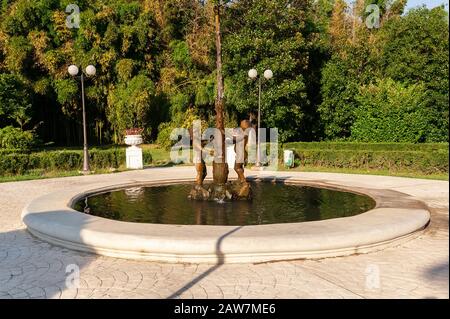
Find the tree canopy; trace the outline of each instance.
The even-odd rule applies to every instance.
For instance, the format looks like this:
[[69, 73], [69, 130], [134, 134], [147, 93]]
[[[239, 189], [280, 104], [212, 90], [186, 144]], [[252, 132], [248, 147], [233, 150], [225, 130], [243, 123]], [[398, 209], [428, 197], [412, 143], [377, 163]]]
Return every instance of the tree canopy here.
[[[186, 119], [202, 119], [206, 125], [214, 125], [217, 87], [214, 6], [221, 3], [225, 116], [226, 125], [237, 127], [240, 120], [255, 117], [258, 100], [257, 84], [248, 78], [248, 70], [255, 67], [261, 75], [268, 68], [274, 72], [273, 80], [263, 81], [262, 116], [263, 126], [279, 128], [281, 141], [341, 140], [422, 142], [435, 141], [448, 141], [448, 77], [449, 73], [448, 42], [448, 13], [441, 7], [433, 9], [420, 8], [404, 12], [405, 0], [358, 0], [352, 8], [343, 0], [245, 0], [225, 1], [171, 0], [77, 0], [80, 12], [79, 27], [68, 27], [66, 20], [74, 17], [74, 9], [67, 10], [70, 0], [9, 0], [0, 3], [0, 128], [13, 126], [23, 131], [32, 131], [44, 142], [53, 142], [60, 145], [78, 145], [82, 142], [80, 88], [78, 79], [68, 74], [67, 67], [72, 63], [84, 69], [90, 63], [97, 67], [97, 76], [86, 78], [86, 96], [90, 141], [94, 143], [120, 143], [126, 128], [142, 127], [147, 141], [159, 141], [166, 145], [170, 128], [189, 125]], [[378, 25], [368, 23], [374, 18], [367, 9], [369, 4], [377, 4], [381, 15]]]

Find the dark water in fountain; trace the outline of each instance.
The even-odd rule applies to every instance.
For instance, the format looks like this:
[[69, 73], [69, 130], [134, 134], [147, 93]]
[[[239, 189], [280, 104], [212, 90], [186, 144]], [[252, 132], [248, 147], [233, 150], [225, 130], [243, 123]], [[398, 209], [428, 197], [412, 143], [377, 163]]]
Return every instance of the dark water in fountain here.
[[253, 194], [253, 201], [225, 202], [227, 203], [189, 201], [187, 197], [192, 188], [192, 184], [187, 185], [183, 184], [173, 185], [130, 188], [91, 196], [77, 202], [74, 208], [82, 213], [88, 207], [89, 214], [105, 218], [122, 221], [144, 223], [190, 225], [253, 225], [300, 222], [322, 220], [356, 215], [372, 209], [376, 203], [369, 197], [346, 192], [304, 186], [275, 183], [258, 182], [252, 184]]

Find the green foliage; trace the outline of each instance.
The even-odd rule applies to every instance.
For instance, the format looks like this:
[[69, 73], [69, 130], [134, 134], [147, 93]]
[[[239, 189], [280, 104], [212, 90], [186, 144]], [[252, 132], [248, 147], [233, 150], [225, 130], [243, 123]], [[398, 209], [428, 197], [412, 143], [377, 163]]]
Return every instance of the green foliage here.
[[0, 126], [7, 124], [11, 124], [9, 120], [14, 120], [18, 119], [18, 123], [28, 117], [29, 109], [31, 101], [26, 85], [22, 82], [18, 76], [10, 74], [4, 74], [0, 73]]
[[14, 149], [27, 150], [33, 147], [37, 142], [35, 135], [33, 131], [24, 131], [20, 129], [10, 126], [6, 126], [8, 127], [0, 128], [0, 148], [10, 149]]
[[[406, 0], [358, 0], [352, 12], [344, 0], [240, 0], [221, 2], [226, 115], [230, 126], [236, 126], [241, 119], [253, 117], [258, 105], [257, 83], [248, 79], [247, 73], [250, 68], [257, 68], [260, 75], [269, 68], [275, 72], [272, 81], [263, 81], [262, 110], [263, 126], [279, 128], [281, 141], [340, 140], [355, 138], [362, 140], [448, 141], [448, 60], [448, 13], [441, 8], [431, 10], [422, 8], [402, 13]], [[190, 0], [128, 0], [76, 1], [82, 12], [80, 29], [67, 29], [65, 9], [70, 0], [2, 0], [0, 4], [0, 128], [13, 125], [24, 130], [39, 127], [36, 131], [44, 142], [54, 142], [59, 145], [82, 145], [80, 82], [67, 74], [67, 66], [73, 63], [84, 69], [89, 63], [97, 67], [96, 77], [86, 77], [86, 104], [89, 139], [107, 143], [120, 141], [124, 129], [134, 126], [144, 127], [146, 140], [159, 139], [167, 147], [169, 130], [183, 122], [181, 118], [190, 108], [204, 123], [215, 123], [216, 69], [214, 7], [218, 2]], [[369, 101], [368, 87], [386, 83], [390, 79], [414, 96], [404, 97], [414, 105], [407, 106], [390, 90], [388, 99], [376, 94], [377, 104]], [[368, 3], [376, 3], [381, 7], [382, 19], [379, 29], [368, 29], [363, 22], [368, 15], [363, 10]], [[403, 124], [392, 131], [393, 117]], [[388, 101], [399, 105], [389, 110]], [[100, 131], [94, 123], [103, 123]], [[420, 118], [424, 109], [427, 116]], [[412, 125], [402, 125], [410, 120]]]
[[449, 147], [448, 143], [420, 143], [416, 144], [408, 143], [371, 143], [349, 142], [316, 142], [312, 143], [297, 142], [283, 144], [283, 149], [289, 149], [294, 151], [296, 157], [296, 161], [301, 167], [305, 166], [309, 167], [338, 168], [368, 170], [385, 170], [391, 172], [413, 172], [417, 174], [431, 175], [432, 174], [448, 174], [449, 170]]
[[20, 73], [30, 62], [30, 56], [32, 49], [32, 47], [27, 38], [20, 36], [15, 36], [10, 38], [9, 44], [7, 48], [7, 56], [5, 60], [5, 63], [10, 71]]
[[28, 167], [25, 169], [43, 169], [51, 171], [56, 170], [71, 170], [76, 169], [82, 166], [83, 161], [83, 157], [82, 152], [72, 151], [55, 151], [51, 152], [47, 152], [31, 153], [29, 156]]
[[1, 0], [0, 5], [0, 13], [2, 13], [6, 12], [7, 8], [8, 8], [8, 4], [9, 0]]
[[325, 139], [343, 139], [354, 138], [361, 141], [408, 141], [412, 142], [429, 141], [448, 141], [448, 64], [448, 13], [442, 8], [429, 9], [423, 8], [408, 11], [406, 15], [400, 16], [406, 1], [399, 0], [392, 3], [388, 1], [368, 1], [381, 5], [382, 17], [381, 29], [368, 30], [361, 22], [346, 21], [345, 16], [333, 21], [331, 28], [333, 51], [332, 57], [323, 69], [321, 85], [322, 101], [319, 107]]
[[29, 156], [25, 154], [9, 154], [0, 157], [0, 175], [4, 176], [5, 175], [9, 175], [24, 174], [27, 170], [29, 166], [28, 164], [29, 160]]
[[[28, 171], [37, 169], [45, 171], [58, 171], [81, 170], [83, 163], [83, 151], [71, 151], [65, 150], [63, 151], [47, 151], [31, 153], [22, 152], [5, 154], [0, 157], [0, 176], [5, 175], [23, 174]], [[90, 156], [91, 169], [101, 169], [118, 168], [124, 165], [126, 160], [125, 149], [117, 148], [104, 150], [94, 149], [89, 152]], [[152, 163], [152, 156], [150, 150], [143, 150], [144, 165], [148, 165]]]
[[318, 109], [321, 116], [322, 124], [324, 127], [325, 135], [329, 140], [348, 137], [351, 135], [351, 129], [354, 119], [354, 111], [358, 106], [356, 99], [359, 85], [357, 79], [349, 74], [351, 69], [341, 59], [335, 58], [327, 63], [322, 72], [322, 81], [321, 92], [323, 97], [323, 101]]
[[448, 173], [448, 164], [449, 158], [448, 154], [442, 153], [433, 154], [420, 152], [392, 152], [386, 153], [382, 152], [354, 151], [344, 151], [340, 152], [324, 151], [304, 151], [299, 154], [301, 165], [305, 165], [317, 167], [344, 168], [377, 169], [388, 170], [393, 172], [398, 171], [407, 171], [425, 174]]
[[174, 63], [176, 67], [180, 69], [185, 68], [189, 69], [192, 65], [192, 61], [187, 43], [184, 41], [174, 40], [176, 41], [171, 42], [169, 46], [172, 51], [172, 60]]
[[400, 83], [389, 79], [377, 81], [377, 83], [362, 87], [359, 94], [356, 98], [360, 106], [355, 111], [355, 120], [351, 129], [352, 133], [352, 139], [365, 142], [410, 142], [414, 143], [421, 142], [430, 141], [429, 134], [433, 129], [429, 111], [423, 104], [424, 102], [425, 88], [421, 85], [412, 85], [406, 88]]
[[429, 152], [413, 151], [384, 151], [362, 150], [337, 150], [315, 149], [299, 149], [294, 151], [301, 166], [318, 167], [375, 170], [387, 170], [391, 172], [406, 171], [419, 173], [427, 175], [428, 174], [448, 173], [449, 169], [449, 156], [448, 151]]
[[295, 1], [287, 9], [285, 1], [259, 0], [253, 1], [240, 1], [228, 9], [228, 24], [229, 31], [224, 38], [225, 62], [225, 75], [226, 95], [228, 106], [236, 109], [239, 113], [244, 114], [258, 111], [258, 96], [257, 83], [248, 79], [248, 70], [256, 67], [261, 77], [268, 67], [274, 72], [274, 78], [263, 85], [262, 113], [263, 123], [266, 127], [279, 127], [279, 136], [282, 141], [297, 139], [301, 138], [301, 128], [304, 123], [304, 109], [308, 103], [305, 81], [303, 74], [307, 67], [308, 51], [307, 31], [305, 27], [305, 8], [302, 3]]
[[0, 156], [5, 155], [17, 153], [20, 154], [25, 154], [30, 152], [30, 150], [16, 149], [12, 149], [0, 148]]
[[409, 143], [372, 143], [350, 142], [294, 142], [292, 143], [287, 143], [282, 146], [286, 149], [307, 150], [334, 150], [341, 151], [345, 150], [366, 151], [376, 152], [377, 151], [387, 152], [396, 151], [405, 151], [428, 152], [448, 152], [449, 144], [447, 143], [419, 143], [415, 144]]
[[[189, 109], [186, 111], [177, 115], [171, 122], [163, 123], [160, 125], [158, 138], [157, 141], [158, 145], [163, 148], [168, 149], [172, 147], [177, 141], [174, 141], [170, 139], [172, 133], [174, 129], [183, 128], [188, 129], [192, 128], [193, 122], [201, 118], [195, 113], [193, 109]], [[204, 121], [202, 127], [205, 128], [205, 124]]]
[[59, 79], [61, 80], [56, 80], [54, 81], [54, 85], [55, 91], [57, 95], [57, 100], [61, 105], [72, 103], [79, 95], [78, 89], [78, 85], [76, 81], [72, 79]]
[[134, 69], [134, 61], [131, 59], [120, 59], [116, 64], [116, 69], [117, 75], [119, 80], [123, 82], [128, 81], [132, 77]]
[[148, 120], [152, 100], [155, 93], [155, 88], [153, 82], [146, 76], [142, 74], [134, 77], [128, 82], [119, 84], [116, 89], [112, 90], [108, 99], [108, 106], [107, 113], [108, 119], [113, 127], [121, 136], [126, 129], [139, 127], [140, 128], [145, 128]]
[[190, 95], [180, 92], [179, 93], [172, 95], [170, 99], [171, 107], [171, 112], [174, 119], [175, 121], [176, 114], [178, 114], [182, 113], [189, 107], [190, 103]]
[[410, 10], [406, 16], [401, 19], [392, 20], [384, 26], [381, 36], [381, 53], [379, 57], [379, 62], [385, 76], [409, 85], [422, 82], [426, 90], [421, 102], [428, 114], [433, 120], [433, 125], [429, 128], [434, 135], [432, 139], [438, 141], [448, 141], [449, 113], [449, 92], [448, 88], [449, 80], [449, 36], [448, 13], [440, 7], [430, 10], [423, 8]]
[[214, 103], [215, 97], [215, 84], [214, 80], [206, 78], [206, 79], [198, 83], [195, 94], [195, 104], [198, 106], [212, 105]]
[[[89, 64], [95, 64], [98, 74], [93, 78], [86, 78], [86, 102], [88, 119], [106, 119], [108, 104], [108, 97], [116, 93], [112, 92], [121, 84], [130, 81], [138, 73], [157, 79], [159, 75], [159, 53], [161, 46], [153, 13], [149, 11], [143, 1], [109, 0], [101, 2], [78, 1], [77, 5], [82, 9], [80, 29], [67, 29], [65, 8], [70, 2], [66, 0], [12, 0], [2, 12], [0, 30], [0, 72], [15, 73], [26, 83], [31, 84], [27, 91], [31, 93], [32, 103], [31, 114], [35, 114], [29, 125], [43, 122], [41, 133], [45, 132], [43, 140], [65, 143], [69, 140], [80, 141], [79, 126], [72, 125], [55, 127], [52, 122], [66, 123], [81, 117], [79, 81], [67, 74], [67, 65], [72, 62], [83, 69]], [[109, 143], [117, 124], [107, 122], [102, 133], [102, 139]], [[94, 127], [90, 125], [89, 130], [92, 135]], [[0, 127], [4, 126], [0, 117]], [[25, 119], [22, 115], [20, 121]]]

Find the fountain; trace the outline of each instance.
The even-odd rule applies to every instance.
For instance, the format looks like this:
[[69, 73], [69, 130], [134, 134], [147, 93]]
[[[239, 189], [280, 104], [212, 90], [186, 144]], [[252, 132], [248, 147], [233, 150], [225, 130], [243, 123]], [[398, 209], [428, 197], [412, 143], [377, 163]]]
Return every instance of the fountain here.
[[22, 218], [29, 232], [48, 242], [69, 248], [109, 256], [154, 261], [200, 263], [228, 263], [263, 262], [280, 260], [333, 257], [377, 251], [419, 236], [430, 220], [430, 214], [424, 204], [406, 194], [381, 187], [367, 188], [367, 183], [341, 174], [328, 174], [326, 180], [318, 181], [315, 173], [271, 172], [269, 176], [258, 172], [251, 179], [253, 200], [231, 201], [222, 205], [211, 201], [186, 199], [192, 187], [192, 170], [188, 167], [172, 167], [101, 176], [90, 182], [71, 186], [35, 199], [24, 208]]

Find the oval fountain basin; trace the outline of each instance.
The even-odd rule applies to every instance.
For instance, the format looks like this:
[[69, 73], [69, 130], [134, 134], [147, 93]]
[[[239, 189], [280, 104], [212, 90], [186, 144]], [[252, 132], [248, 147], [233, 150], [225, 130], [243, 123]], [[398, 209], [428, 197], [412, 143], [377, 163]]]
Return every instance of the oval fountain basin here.
[[127, 188], [103, 193], [92, 194], [77, 201], [74, 206], [77, 211], [84, 212], [91, 215], [120, 221], [140, 223], [181, 225], [205, 225], [238, 226], [306, 222], [353, 216], [375, 208], [376, 202], [368, 196], [343, 191], [307, 186], [265, 182], [254, 182], [252, 185], [253, 201], [215, 202], [196, 201], [187, 199], [189, 193], [192, 188], [192, 184], [183, 184]]

